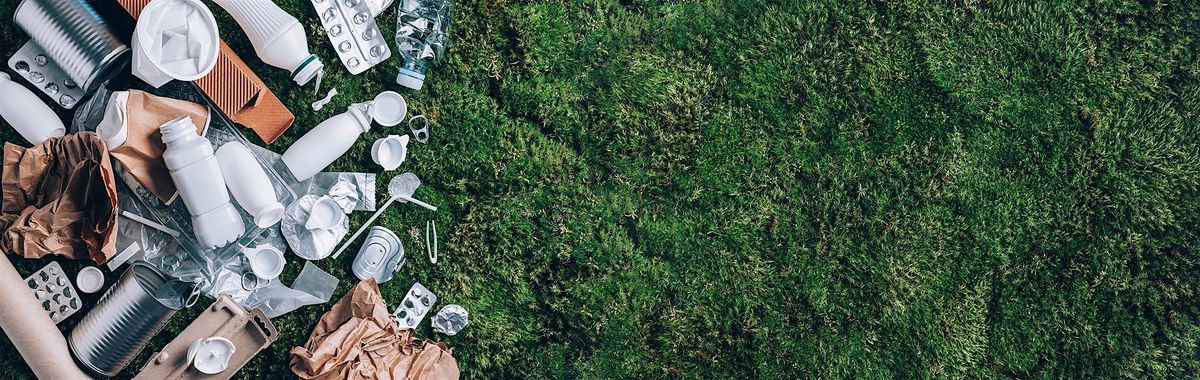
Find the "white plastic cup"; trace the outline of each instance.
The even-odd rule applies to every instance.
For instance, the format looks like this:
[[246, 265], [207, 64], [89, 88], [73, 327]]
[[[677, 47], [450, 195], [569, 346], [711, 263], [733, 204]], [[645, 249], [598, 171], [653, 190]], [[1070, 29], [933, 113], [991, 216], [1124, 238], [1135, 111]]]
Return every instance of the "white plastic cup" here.
[[[197, 80], [208, 74], [215, 66], [219, 53], [219, 33], [215, 19], [207, 6], [196, 0], [153, 0], [141, 11], [132, 39], [133, 51], [132, 71], [134, 75], [156, 88], [160, 87], [174, 79], [185, 81]], [[164, 62], [162, 34], [171, 28], [163, 25], [173, 22], [178, 25], [179, 21], [199, 23], [188, 28], [188, 35], [179, 37], [182, 44], [199, 44], [202, 51], [192, 64]]]

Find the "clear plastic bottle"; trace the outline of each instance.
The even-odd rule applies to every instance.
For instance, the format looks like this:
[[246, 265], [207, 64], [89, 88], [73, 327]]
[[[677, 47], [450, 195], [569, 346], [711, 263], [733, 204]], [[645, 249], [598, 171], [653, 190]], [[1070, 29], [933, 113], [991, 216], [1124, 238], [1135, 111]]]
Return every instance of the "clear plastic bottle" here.
[[396, 43], [401, 56], [401, 66], [396, 80], [398, 84], [416, 90], [421, 89], [426, 76], [430, 68], [444, 53], [447, 40], [446, 33], [450, 23], [451, 0], [401, 0], [397, 16], [397, 28]]
[[208, 140], [198, 135], [195, 126], [189, 117], [183, 116], [166, 123], [159, 128], [165, 147], [163, 159], [177, 187], [181, 197], [192, 216], [193, 229], [198, 240], [202, 245], [208, 248], [222, 246], [239, 238], [245, 231], [244, 223], [240, 215], [231, 203], [224, 179], [212, 147]]

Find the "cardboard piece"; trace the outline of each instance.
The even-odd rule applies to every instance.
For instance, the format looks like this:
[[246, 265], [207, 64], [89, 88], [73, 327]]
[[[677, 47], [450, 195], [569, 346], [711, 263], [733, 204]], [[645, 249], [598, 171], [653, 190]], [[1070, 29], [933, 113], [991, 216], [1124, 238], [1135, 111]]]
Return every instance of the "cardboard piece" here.
[[305, 346], [292, 348], [291, 369], [301, 379], [459, 379], [459, 369], [446, 343], [429, 340], [415, 340], [411, 329], [399, 330], [396, 319], [389, 313], [374, 278], [368, 278], [354, 287], [320, 319]]
[[14, 267], [6, 254], [0, 252], [0, 295], [0, 327], [38, 379], [90, 379], [72, 360], [66, 340]]
[[[197, 127], [197, 133], [203, 135], [210, 119], [208, 108], [202, 105], [187, 101], [156, 96], [137, 90], [128, 91], [124, 115], [128, 130], [125, 142], [109, 152], [134, 179], [164, 203], [168, 203], [176, 193], [177, 189], [162, 158], [165, 148], [159, 128], [167, 122], [184, 115], [188, 116]], [[120, 97], [121, 92], [113, 92], [113, 99]]]
[[[196, 84], [217, 107], [232, 120], [254, 131], [267, 144], [272, 143], [290, 127], [295, 118], [290, 111], [223, 40], [219, 42], [220, 50], [216, 65], [209, 74], [195, 81]], [[119, 4], [136, 19], [151, 0], [118, 0]]]
[[[159, 352], [155, 353], [134, 379], [229, 379], [258, 353], [276, 340], [278, 336], [277, 330], [266, 316], [258, 309], [248, 312], [227, 295], [221, 295], [218, 299], [167, 345]], [[224, 337], [233, 343], [235, 350], [229, 361], [228, 368], [218, 374], [204, 374], [187, 362], [187, 355], [190, 345], [197, 340], [210, 337]]]
[[29, 149], [7, 142], [4, 147], [3, 172], [0, 176], [0, 194], [4, 203], [0, 209], [0, 248], [26, 258], [34, 259], [54, 254], [76, 259], [90, 258], [98, 264], [103, 264], [116, 253], [117, 194], [109, 154], [103, 140], [95, 132], [82, 132], [77, 134], [51, 138]]

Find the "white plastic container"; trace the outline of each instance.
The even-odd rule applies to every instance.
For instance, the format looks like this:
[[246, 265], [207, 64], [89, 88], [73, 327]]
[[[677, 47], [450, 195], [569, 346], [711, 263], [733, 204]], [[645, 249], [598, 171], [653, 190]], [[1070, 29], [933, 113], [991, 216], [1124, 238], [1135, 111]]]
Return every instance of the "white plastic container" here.
[[327, 167], [334, 161], [349, 150], [361, 134], [370, 130], [372, 120], [386, 126], [394, 126], [400, 123], [406, 115], [407, 109], [405, 100], [396, 92], [386, 91], [376, 96], [373, 101], [351, 105], [346, 112], [334, 116], [324, 121], [303, 136], [284, 152], [282, 159], [295, 178], [301, 181], [306, 180]]
[[193, 228], [198, 241], [204, 246], [210, 248], [224, 245], [239, 238], [246, 230], [240, 215], [230, 202], [230, 197], [226, 189], [225, 181], [211, 145], [208, 140], [198, 135], [195, 126], [188, 117], [184, 116], [166, 123], [159, 128], [166, 147], [162, 157], [179, 192], [192, 217]]
[[231, 142], [223, 145], [215, 153], [223, 176], [227, 179], [226, 184], [233, 197], [241, 207], [254, 217], [254, 223], [261, 228], [267, 228], [280, 222], [284, 215], [285, 208], [277, 199], [274, 188], [262, 167], [245, 145], [239, 142]]
[[252, 1], [242, 0], [213, 0], [229, 13], [248, 36], [259, 58], [269, 65], [291, 71], [291, 78], [300, 86], [304, 86], [322, 71], [323, 65], [316, 55], [310, 53], [303, 27], [296, 18], [288, 14], [271, 1], [265, 0]]
[[55, 113], [31, 91], [23, 86], [12, 81], [7, 73], [0, 72], [0, 93], [3, 99], [0, 103], [0, 116], [7, 122], [23, 137], [33, 145], [40, 144], [48, 138], [64, 136], [66, 130], [64, 125]]
[[389, 171], [394, 170], [400, 166], [406, 159], [407, 146], [409, 141], [409, 136], [407, 135], [391, 135], [377, 140], [372, 146], [371, 156], [374, 162], [380, 165], [384, 170]]
[[265, 280], [271, 280], [277, 278], [281, 273], [286, 263], [283, 251], [273, 246], [267, 245], [261, 245], [251, 248], [247, 248], [242, 252], [246, 257], [253, 274], [260, 279]]
[[132, 73], [155, 88], [160, 87], [173, 79], [191, 81], [202, 78], [214, 68], [219, 54], [219, 32], [214, 16], [204, 4], [197, 0], [153, 0], [141, 11], [131, 42], [133, 46]]

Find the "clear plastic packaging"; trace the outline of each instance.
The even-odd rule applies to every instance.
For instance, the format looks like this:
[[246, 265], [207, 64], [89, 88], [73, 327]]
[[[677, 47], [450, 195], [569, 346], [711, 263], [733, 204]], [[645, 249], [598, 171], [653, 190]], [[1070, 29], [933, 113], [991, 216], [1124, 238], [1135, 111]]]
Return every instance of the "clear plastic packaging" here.
[[451, 0], [401, 0], [397, 14], [396, 41], [398, 51], [401, 57], [401, 65], [396, 81], [400, 85], [416, 90], [420, 90], [428, 72], [435, 62], [443, 55], [447, 39], [447, 30], [450, 24]]
[[[235, 206], [241, 216], [246, 232], [234, 242], [223, 247], [210, 249], [203, 248], [191, 234], [183, 234], [178, 239], [135, 223], [119, 223], [118, 250], [122, 251], [136, 242], [143, 248], [145, 261], [170, 277], [195, 283], [200, 291], [213, 297], [225, 292], [242, 304], [256, 289], [245, 290], [243, 278], [251, 272], [242, 252], [245, 248], [268, 244], [281, 249], [287, 249], [277, 225], [262, 229], [253, 223], [254, 218], [239, 206]], [[225, 115], [214, 110], [204, 137], [216, 148], [229, 142], [238, 142], [245, 145], [267, 174], [277, 200], [288, 205], [311, 186], [309, 182], [298, 182], [279, 174], [279, 170], [286, 170], [278, 154], [251, 143], [237, 130]], [[166, 205], [125, 173], [124, 168], [114, 164], [114, 171], [124, 181], [118, 181], [118, 196], [121, 209], [128, 210], [178, 231], [192, 231], [191, 217], [183, 203], [177, 199]], [[86, 104], [81, 105], [73, 120], [72, 131], [93, 130], [103, 117], [105, 105], [109, 97], [107, 93], [99, 93]], [[208, 104], [207, 100], [193, 83], [175, 81], [156, 89], [146, 90], [156, 95]]]

